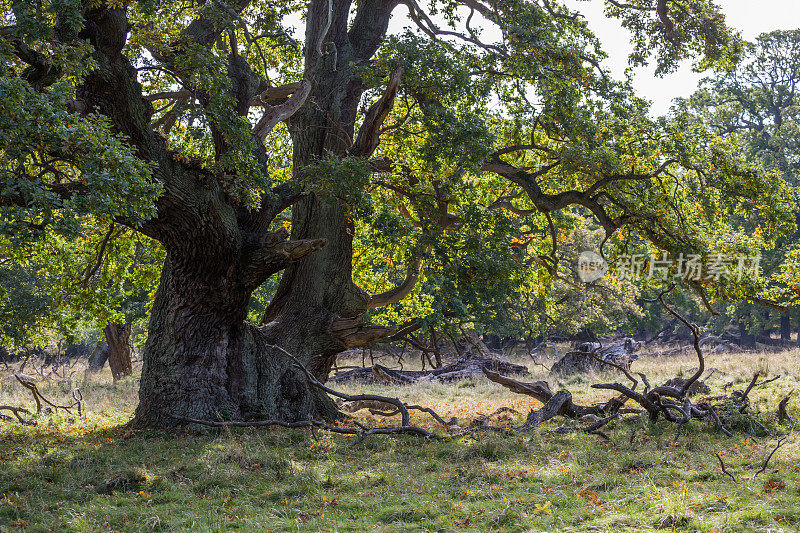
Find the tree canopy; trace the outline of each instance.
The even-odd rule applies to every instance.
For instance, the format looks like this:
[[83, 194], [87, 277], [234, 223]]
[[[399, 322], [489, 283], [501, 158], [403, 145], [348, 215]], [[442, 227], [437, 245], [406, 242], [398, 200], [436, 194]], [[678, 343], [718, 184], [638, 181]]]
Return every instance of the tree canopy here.
[[[795, 222], [790, 180], [778, 180], [740, 149], [740, 137], [720, 135], [716, 125], [687, 110], [655, 120], [627, 82], [614, 80], [601, 66], [606, 53], [578, 14], [551, 0], [434, 1], [425, 6], [413, 0], [205, 1], [48, 0], [37, 4], [5, 0], [0, 53], [1, 227], [9, 249], [22, 254], [46, 243], [98, 242], [97, 236], [123, 231], [109, 258], [119, 269], [93, 271], [103, 292], [127, 282], [126, 294], [155, 282], [152, 262], [141, 264], [143, 246], [154, 259], [166, 255], [152, 304], [137, 425], [171, 425], [181, 417], [302, 419], [329, 414], [329, 405], [275, 345], [292, 353], [318, 377], [326, 377], [338, 353], [447, 316], [497, 323], [510, 320], [513, 300], [545, 297], [545, 285], [572, 275], [557, 250], [570, 240], [599, 240], [596, 249], [610, 258], [634, 250], [710, 255], [758, 252]], [[693, 57], [697, 68], [731, 69], [744, 47], [711, 0], [608, 0], [607, 13], [633, 32], [632, 64], [655, 60], [658, 73], [670, 72], [683, 58]], [[745, 298], [761, 287], [758, 279], [730, 279], [721, 284], [696, 283], [694, 289]], [[261, 328], [245, 321], [262, 307]], [[391, 20], [403, 20], [408, 28], [396, 29]]]

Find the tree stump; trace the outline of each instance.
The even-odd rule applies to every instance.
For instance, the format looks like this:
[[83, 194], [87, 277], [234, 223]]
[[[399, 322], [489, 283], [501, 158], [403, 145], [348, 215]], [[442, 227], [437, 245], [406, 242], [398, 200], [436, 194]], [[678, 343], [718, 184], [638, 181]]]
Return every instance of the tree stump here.
[[132, 374], [131, 351], [129, 341], [131, 329], [131, 324], [109, 323], [104, 329], [104, 333], [108, 349], [108, 360], [114, 381], [123, 378]]
[[100, 372], [110, 356], [107, 345], [105, 342], [99, 341], [88, 358], [88, 370], [91, 372]]

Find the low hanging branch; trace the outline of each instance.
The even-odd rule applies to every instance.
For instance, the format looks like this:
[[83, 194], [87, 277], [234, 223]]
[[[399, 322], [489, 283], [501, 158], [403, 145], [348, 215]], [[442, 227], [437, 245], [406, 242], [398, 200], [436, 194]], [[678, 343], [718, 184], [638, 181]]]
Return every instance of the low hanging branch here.
[[420, 260], [414, 258], [407, 267], [407, 275], [403, 282], [396, 287], [381, 293], [372, 295], [367, 303], [367, 308], [372, 309], [382, 307], [396, 303], [402, 300], [412, 292], [419, 278]]

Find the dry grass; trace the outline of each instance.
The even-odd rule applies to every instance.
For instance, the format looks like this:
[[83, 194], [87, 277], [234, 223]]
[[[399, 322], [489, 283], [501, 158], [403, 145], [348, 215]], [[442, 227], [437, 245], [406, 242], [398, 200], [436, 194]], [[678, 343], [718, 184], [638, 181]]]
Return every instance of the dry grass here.
[[[696, 422], [677, 439], [673, 425], [637, 422], [635, 440], [630, 440], [630, 427], [620, 423], [609, 427], [610, 444], [586, 435], [555, 435], [547, 431], [563, 421], [555, 421], [537, 432], [516, 437], [484, 435], [436, 444], [411, 437], [370, 439], [354, 448], [350, 438], [321, 434], [316, 439], [306, 431], [238, 431], [200, 434], [130, 433], [124, 427], [136, 403], [137, 377], [113, 385], [108, 374], [85, 377], [80, 369], [71, 383], [54, 381], [40, 386], [43, 393], [56, 400], [68, 397], [71, 384], [81, 383], [89, 410], [85, 418], [41, 415], [35, 428], [0, 422], [0, 531], [110, 531], [172, 530], [225, 531], [637, 531], [648, 529], [675, 531], [799, 531], [800, 523], [800, 449], [797, 425], [779, 427], [771, 416], [780, 397], [800, 385], [798, 350], [771, 354], [710, 354], [706, 366], [718, 369], [709, 381], [713, 394], [744, 387], [756, 370], [784, 377], [752, 392], [754, 407], [764, 412], [764, 421], [775, 433], [789, 436], [789, 443], [778, 451], [764, 474], [750, 481], [775, 443], [775, 437], [754, 438], [743, 433], [727, 439], [710, 425]], [[444, 416], [468, 420], [504, 405], [516, 408], [520, 421], [537, 402], [511, 393], [483, 379], [448, 385], [418, 385], [400, 388], [347, 386], [348, 391], [371, 390], [435, 408]], [[690, 370], [697, 363], [688, 355], [666, 358], [643, 357], [634, 369], [648, 373], [653, 384]], [[563, 383], [582, 402], [602, 401], [608, 394], [587, 388], [591, 382], [613, 379], [611, 375], [572, 377]], [[4, 373], [0, 375], [0, 403], [29, 404], [28, 394]], [[713, 453], [719, 451], [740, 482], [735, 483], [721, 473]], [[543, 369], [529, 364], [535, 380], [545, 378]], [[415, 415], [416, 423], [436, 427], [426, 415]], [[790, 405], [790, 412], [799, 419], [797, 400]], [[357, 415], [365, 421], [379, 420], [362, 411]]]

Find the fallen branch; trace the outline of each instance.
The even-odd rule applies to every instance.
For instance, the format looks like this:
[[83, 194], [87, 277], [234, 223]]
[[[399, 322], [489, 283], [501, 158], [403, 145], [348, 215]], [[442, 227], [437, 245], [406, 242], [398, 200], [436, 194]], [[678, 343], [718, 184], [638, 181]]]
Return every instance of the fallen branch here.
[[331, 425], [320, 421], [310, 420], [291, 422], [276, 420], [232, 421], [213, 421], [173, 416], [172, 418], [178, 421], [212, 427], [226, 428], [231, 427], [282, 427], [290, 429], [305, 428], [314, 428], [341, 434], [359, 436], [351, 445], [352, 446], [359, 443], [369, 436], [379, 434], [409, 434], [441, 440], [441, 437], [426, 430], [413, 426], [367, 428], [359, 424], [359, 428], [346, 427]]
[[706, 410], [715, 422], [720, 430], [728, 437], [733, 437], [733, 434], [725, 427], [716, 411], [715, 407], [709, 406], [710, 407]]
[[489, 380], [499, 384], [514, 392], [531, 396], [545, 405], [538, 411], [531, 410], [526, 423], [521, 427], [528, 428], [536, 427], [553, 416], [560, 415], [567, 418], [576, 419], [589, 414], [601, 416], [607, 414], [601, 407], [593, 406], [584, 406], [573, 404], [572, 395], [567, 391], [560, 391], [555, 394], [551, 391], [547, 382], [541, 381], [530, 383], [521, 382], [490, 370], [484, 367], [483, 372]]
[[749, 394], [754, 387], [759, 376], [758, 372], [754, 374], [754, 375], [751, 381], [748, 386], [745, 390], [741, 395], [741, 404], [740, 411], [742, 414], [746, 410], [749, 403], [747, 398]]
[[786, 437], [780, 437], [776, 445], [771, 452], [767, 457], [764, 462], [760, 470], [755, 473], [752, 478], [753, 482], [757, 476], [761, 473], [765, 471], [767, 467], [769, 462], [778, 449], [786, 443], [787, 439]]
[[[34, 425], [37, 423], [35, 421], [27, 420], [22, 417], [21, 414], [31, 415], [32, 413], [28, 410], [24, 408], [12, 406], [0, 405], [0, 411], [8, 411], [12, 413], [16, 418], [19, 423], [26, 425]], [[0, 414], [0, 420], [13, 421], [14, 419], [6, 415]]]
[[[722, 433], [730, 437], [734, 435], [725, 426], [718, 410], [721, 406], [708, 403], [712, 397], [693, 405], [690, 397], [703, 382], [699, 381], [705, 369], [705, 360], [700, 345], [699, 331], [696, 325], [692, 324], [666, 303], [664, 296], [671, 291], [671, 287], [650, 301], [659, 301], [676, 320], [686, 325], [692, 333], [694, 349], [697, 355], [698, 367], [687, 380], [674, 378], [661, 385], [651, 389], [649, 382], [644, 374], [637, 373], [646, 387], [642, 393], [636, 390], [639, 382], [623, 364], [607, 361], [597, 355], [602, 345], [592, 346], [581, 351], [599, 363], [608, 364], [620, 371], [632, 382], [630, 387], [617, 382], [592, 384], [591, 388], [616, 391], [620, 395], [612, 398], [602, 407], [589, 407], [577, 405], [572, 402], [572, 395], [567, 391], [552, 392], [547, 382], [524, 383], [484, 368], [483, 372], [490, 380], [506, 387], [514, 392], [531, 396], [544, 404], [541, 409], [531, 411], [525, 424], [518, 429], [535, 428], [545, 421], [558, 415], [574, 419], [589, 414], [606, 417], [621, 413], [626, 400], [630, 399], [639, 404], [654, 422], [661, 417], [670, 422], [677, 424], [681, 428], [693, 419], [701, 420], [711, 418]], [[747, 396], [758, 383], [756, 374], [744, 392], [734, 392], [732, 397], [722, 396], [715, 399], [736, 400], [743, 414], [748, 406]], [[770, 431], [754, 418], [751, 422], [769, 435]], [[786, 403], [784, 401], [781, 421], [789, 415], [785, 411]], [[760, 385], [774, 381], [777, 377], [763, 381]]]
[[432, 382], [445, 382], [469, 379], [482, 375], [482, 368], [488, 365], [490, 369], [505, 374], [528, 374], [526, 367], [491, 357], [469, 353], [459, 357], [456, 361], [429, 371], [416, 371], [391, 369], [379, 364], [337, 374], [333, 380], [338, 383], [346, 381], [355, 380], [365, 383], [378, 382], [400, 385], [407, 385], [423, 381]]
[[56, 412], [60, 409], [72, 415], [72, 409], [76, 407], [78, 416], [82, 416], [82, 394], [78, 388], [72, 390], [73, 403], [69, 405], [60, 405], [53, 403], [46, 398], [38, 389], [33, 378], [24, 374], [16, 373], [14, 376], [21, 385], [29, 390], [33, 395], [37, 405], [36, 414], [42, 412], [42, 403], [52, 407]]
[[693, 337], [693, 346], [698, 358], [699, 364], [697, 371], [685, 382], [681, 389], [680, 397], [683, 397], [695, 381], [703, 374], [705, 367], [705, 363], [702, 351], [699, 342], [700, 342], [699, 331], [696, 325], [691, 323], [682, 316], [675, 310], [670, 307], [664, 300], [664, 295], [672, 290], [674, 286], [660, 293], [657, 299], [668, 312], [690, 329]]
[[503, 413], [519, 414], [515, 409], [503, 406], [497, 409], [493, 412], [487, 415], [480, 415], [469, 423], [470, 428], [478, 427], [482, 427], [489, 426], [489, 421], [493, 418]]
[[[620, 416], [620, 413], [616, 413], [612, 415], [601, 419], [587, 426], [580, 427], [568, 426], [561, 426], [551, 431], [554, 433], [558, 433], [583, 432], [589, 434], [595, 434], [607, 441], [611, 439], [600, 429]], [[633, 435], [631, 441], [633, 440]]]
[[[83, 396], [78, 388], [72, 390], [73, 403], [69, 405], [59, 405], [52, 402], [42, 395], [36, 385], [33, 377], [19, 373], [13, 375], [21, 385], [30, 391], [36, 403], [36, 414], [42, 413], [43, 408], [43, 404], [49, 406], [48, 411], [51, 407], [53, 411], [63, 410], [72, 415], [72, 409], [77, 407], [77, 415], [82, 417], [82, 404]], [[16, 421], [25, 425], [37, 425], [35, 420], [27, 419], [21, 415], [33, 415], [34, 413], [25, 408], [16, 406], [4, 405], [0, 405], [0, 411], [9, 412], [15, 416], [13, 417], [0, 413], [0, 420], [9, 421]]]
[[721, 466], [722, 472], [728, 476], [736, 483], [737, 481], [733, 474], [728, 471], [721, 457], [718, 453], [713, 454], [716, 456]]
[[441, 437], [429, 431], [410, 424], [410, 418], [409, 409], [424, 411], [430, 414], [443, 425], [447, 426], [443, 419], [431, 409], [418, 406], [408, 406], [397, 398], [372, 394], [365, 394], [351, 395], [332, 389], [321, 382], [293, 355], [278, 345], [268, 345], [268, 347], [278, 350], [294, 362], [294, 366], [302, 371], [310, 384], [331, 395], [349, 401], [372, 400], [392, 405], [401, 413], [401, 427], [384, 427], [356, 430], [350, 433], [360, 435], [352, 445], [359, 443], [368, 436], [376, 434], [411, 434], [421, 436], [426, 438], [441, 439]]

